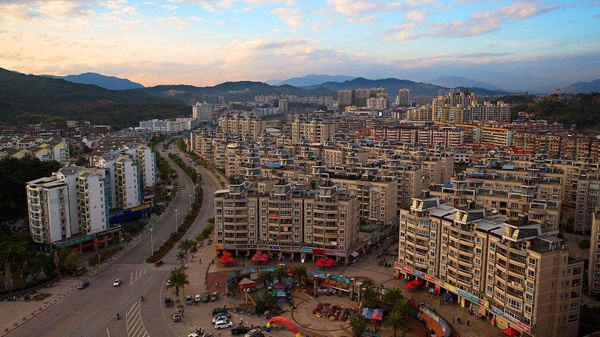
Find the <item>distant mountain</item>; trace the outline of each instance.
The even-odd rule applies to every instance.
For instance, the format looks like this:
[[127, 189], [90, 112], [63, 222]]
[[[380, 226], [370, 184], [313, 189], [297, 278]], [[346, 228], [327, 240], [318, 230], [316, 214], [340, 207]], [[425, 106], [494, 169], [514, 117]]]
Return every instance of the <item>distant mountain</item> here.
[[480, 88], [489, 90], [498, 91], [503, 90], [490, 83], [474, 80], [461, 76], [443, 76], [430, 81], [434, 84], [451, 88], [461, 87], [465, 87]]
[[212, 95], [222, 95], [228, 100], [251, 100], [258, 95], [285, 95], [308, 96], [335, 96], [337, 92], [324, 88], [318, 88], [304, 89], [289, 85], [270, 85], [262, 82], [244, 81], [226, 82], [214, 86], [204, 87], [198, 87], [187, 85], [162, 85], [140, 89], [137, 90], [148, 94], [160, 97], [169, 97], [177, 99], [188, 104], [190, 104], [203, 99], [203, 96]]
[[[398, 89], [405, 88], [411, 89], [411, 93], [413, 97], [422, 95], [427, 96], [434, 96], [438, 95], [439, 90], [448, 90], [449, 88], [433, 84], [393, 78], [380, 79], [376, 80], [371, 80], [360, 77], [349, 81], [339, 82], [326, 82], [314, 86], [302, 87], [305, 89], [313, 89], [317, 87], [326, 88], [335, 91], [345, 89], [367, 88], [376, 87], [384, 87], [387, 91], [391, 98], [394, 98], [398, 93]], [[506, 92], [497, 91], [493, 91], [481, 88], [463, 88], [463, 89], [475, 92], [483, 96], [492, 96], [504, 94]]]
[[178, 116], [191, 115], [191, 109], [177, 100], [155, 97], [136, 90], [112, 91], [92, 85], [78, 84], [59, 79], [54, 79], [42, 76], [28, 75], [0, 68], [0, 121], [14, 123], [27, 123], [49, 121], [63, 121], [69, 119], [83, 119], [102, 124], [110, 124], [116, 127], [123, 127], [136, 125], [140, 120], [155, 118], [168, 118]]
[[563, 88], [561, 90], [566, 93], [573, 94], [589, 93], [596, 92], [600, 92], [600, 79], [597, 79], [590, 82], [578, 82]]
[[311, 86], [317, 85], [321, 83], [328, 82], [341, 82], [351, 80], [357, 77], [342, 75], [326, 75], [310, 74], [305, 76], [289, 78], [285, 80], [281, 80], [269, 81], [266, 83], [277, 85], [281, 85], [285, 84], [294, 86], [298, 87]]
[[122, 78], [112, 76], [108, 76], [96, 73], [88, 72], [77, 75], [58, 76], [50, 75], [41, 75], [48, 77], [56, 79], [63, 79], [70, 82], [81, 84], [89, 84], [98, 86], [105, 89], [112, 90], [122, 90], [137, 89], [145, 87], [138, 83]]

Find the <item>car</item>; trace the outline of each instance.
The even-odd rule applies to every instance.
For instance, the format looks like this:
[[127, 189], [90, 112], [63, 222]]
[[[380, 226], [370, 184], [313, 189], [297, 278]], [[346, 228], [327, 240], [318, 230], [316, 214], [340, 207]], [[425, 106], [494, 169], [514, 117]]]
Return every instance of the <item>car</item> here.
[[155, 262], [155, 267], [159, 267], [163, 265], [163, 261], [162, 260], [158, 260], [160, 261]]
[[236, 335], [240, 335], [248, 333], [251, 330], [250, 327], [248, 327], [240, 325], [240, 326], [235, 327], [231, 330], [231, 334], [235, 336]]
[[193, 299], [191, 295], [186, 295], [185, 298], [185, 303], [189, 305], [194, 304], [194, 303]]
[[218, 321], [227, 320], [229, 320], [230, 316], [229, 318], [228, 315], [222, 313], [213, 317], [212, 321], [212, 324], [214, 324]]
[[118, 287], [120, 286], [122, 282], [121, 280], [117, 278], [118, 279], [115, 279], [113, 283], [113, 287]]
[[233, 326], [233, 323], [229, 320], [219, 320], [214, 323], [214, 328], [217, 329], [223, 329], [228, 328]]
[[217, 308], [219, 307], [215, 308], [214, 308], [212, 312], [212, 315], [215, 316], [221, 313], [227, 314], [229, 310], [227, 307]]
[[195, 295], [194, 299], [194, 303], [200, 303], [202, 301], [201, 297], [202, 296], [198, 294], [196, 295]]
[[168, 287], [172, 285], [172, 282], [169, 278], [166, 282], [166, 286]]
[[243, 337], [265, 337], [265, 335], [263, 334], [261, 329], [256, 328], [251, 330]]
[[204, 292], [202, 295], [202, 302], [209, 302], [211, 297], [209, 293], [208, 292]]
[[171, 318], [173, 322], [177, 322], [181, 321], [181, 315], [178, 313], [173, 313], [171, 316]]
[[200, 335], [196, 333], [191, 333], [187, 336], [190, 337], [200, 337]]
[[172, 307], [173, 305], [173, 300], [170, 298], [165, 298], [165, 306], [168, 307]]
[[211, 302], [212, 301], [216, 301], [218, 298], [218, 294], [217, 292], [213, 292], [210, 297]]
[[81, 290], [87, 288], [90, 284], [91, 283], [87, 280], [85, 280], [81, 282], [80, 283], [77, 288]]

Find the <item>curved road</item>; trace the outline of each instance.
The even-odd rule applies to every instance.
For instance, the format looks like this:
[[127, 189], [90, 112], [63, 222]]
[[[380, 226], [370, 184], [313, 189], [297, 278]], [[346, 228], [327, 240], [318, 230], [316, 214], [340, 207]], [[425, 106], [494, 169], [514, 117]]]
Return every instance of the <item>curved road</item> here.
[[[131, 247], [122, 257], [106, 270], [88, 278], [91, 284], [87, 289], [74, 291], [67, 295], [57, 303], [5, 336], [16, 337], [42, 336], [51, 337], [93, 337], [97, 336], [120, 337], [175, 336], [163, 308], [162, 289], [170, 270], [176, 267], [175, 255], [178, 248], [172, 249], [163, 259], [165, 264], [158, 268], [143, 261], [150, 255], [150, 234], [146, 230], [142, 235], [141, 240], [135, 247]], [[177, 207], [180, 224], [190, 207], [193, 194], [193, 183], [183, 171], [168, 158], [167, 152], [175, 153], [174, 146], [164, 151], [161, 146], [157, 146], [161, 154], [178, 173], [176, 183], [179, 187], [171, 206], [157, 219], [151, 219], [154, 223], [153, 239], [155, 250], [174, 231], [175, 209]], [[210, 174], [201, 168], [197, 168], [202, 175], [203, 201], [201, 209], [192, 226], [185, 234], [183, 238], [193, 238], [199, 234], [212, 214], [213, 208], [213, 193], [217, 185]], [[119, 277], [123, 282], [120, 287], [112, 287], [112, 281]], [[116, 320], [116, 313], [120, 313], [121, 319]], [[140, 301], [142, 295], [145, 299], [144, 303]]]

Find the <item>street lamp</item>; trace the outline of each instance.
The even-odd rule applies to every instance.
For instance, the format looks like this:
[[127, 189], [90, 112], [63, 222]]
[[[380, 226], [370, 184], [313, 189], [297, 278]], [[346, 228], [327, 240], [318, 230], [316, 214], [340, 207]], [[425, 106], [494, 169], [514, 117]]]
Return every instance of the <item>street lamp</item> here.
[[151, 248], [151, 257], [154, 253], [153, 238], [153, 226], [150, 226], [149, 230], [150, 234]]

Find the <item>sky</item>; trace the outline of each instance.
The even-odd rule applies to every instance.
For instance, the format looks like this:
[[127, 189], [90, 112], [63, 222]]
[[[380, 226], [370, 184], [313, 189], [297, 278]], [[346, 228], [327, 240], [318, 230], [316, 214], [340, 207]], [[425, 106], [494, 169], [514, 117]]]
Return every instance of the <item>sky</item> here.
[[428, 0], [220, 0], [0, 0], [0, 67], [27, 73], [62, 75], [94, 72], [128, 78], [146, 85], [171, 84], [214, 85], [225, 81], [248, 80], [262, 81], [314, 74], [361, 76], [374, 79], [392, 77], [428, 82], [440, 76], [462, 76], [491, 83], [507, 90], [543, 91], [581, 81], [589, 81], [600, 78], [600, 0], [563, 1], [559, 0], [460, 0], [450, 1]]

